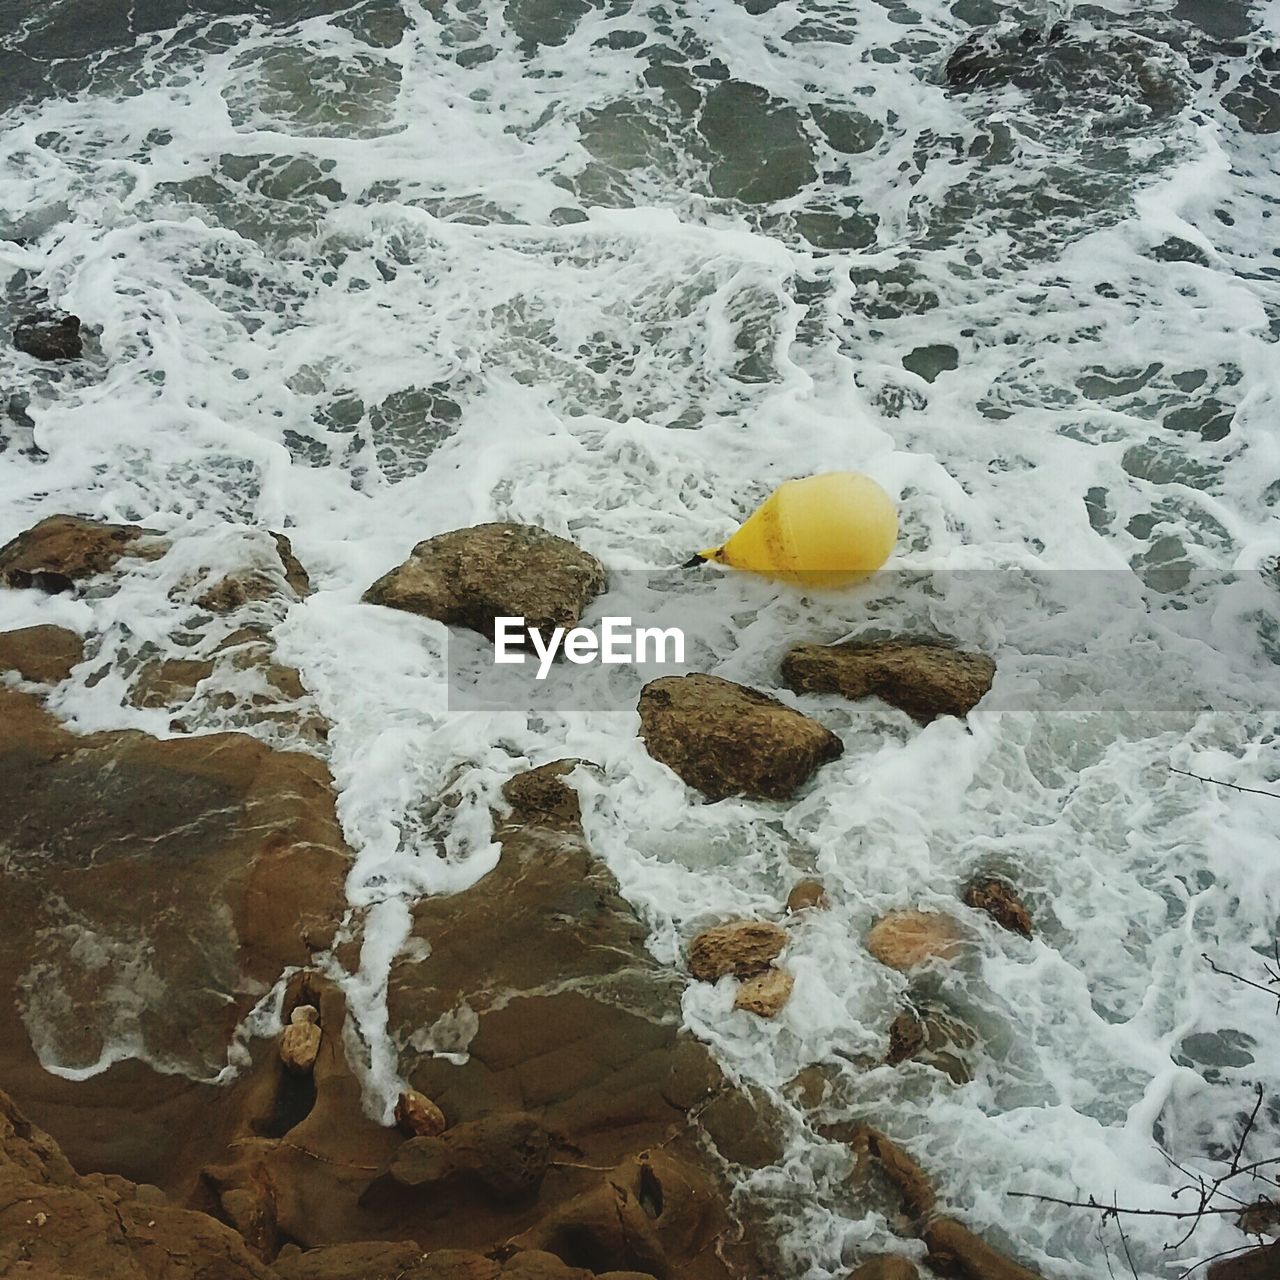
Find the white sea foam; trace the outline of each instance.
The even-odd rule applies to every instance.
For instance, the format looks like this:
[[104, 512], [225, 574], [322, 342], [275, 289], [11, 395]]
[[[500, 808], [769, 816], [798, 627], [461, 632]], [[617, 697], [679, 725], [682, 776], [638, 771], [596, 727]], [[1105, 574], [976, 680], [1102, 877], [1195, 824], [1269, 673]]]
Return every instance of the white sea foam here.
[[[1092, 1218], [1005, 1194], [1099, 1195], [1164, 1209], [1182, 1178], [1160, 1154], [1200, 1167], [1230, 1147], [1256, 1082], [1275, 1089], [1280, 1032], [1264, 996], [1210, 973], [1200, 955], [1257, 978], [1280, 913], [1273, 801], [1193, 783], [1169, 766], [1262, 788], [1274, 783], [1276, 589], [1252, 571], [1280, 545], [1276, 520], [1279, 280], [1271, 221], [1280, 197], [1273, 152], [1220, 105], [1280, 26], [1280, 4], [1255, 4], [1246, 57], [1214, 54], [1227, 86], [1145, 35], [1172, 19], [1143, 0], [1074, 7], [1099, 66], [1116, 39], [1139, 51], [1173, 96], [1144, 105], [1116, 65], [1057, 84], [1053, 103], [1012, 87], [949, 97], [936, 72], [972, 20], [1006, 16], [993, 5], [780, 3], [760, 14], [731, 1], [560, 11], [405, 0], [284, 24], [193, 20], [87, 72], [85, 92], [13, 109], [0, 129], [0, 219], [27, 241], [0, 246], [12, 314], [34, 286], [95, 328], [85, 365], [66, 372], [14, 362], [3, 387], [30, 400], [0, 459], [0, 540], [56, 510], [133, 521], [186, 536], [186, 559], [138, 567], [115, 596], [74, 601], [0, 592], [0, 622], [72, 625], [97, 653], [170, 642], [173, 574], [217, 565], [246, 528], [286, 528], [318, 591], [279, 623], [275, 637], [334, 725], [328, 750], [354, 863], [351, 904], [371, 908], [359, 972], [346, 980], [373, 1113], [385, 1116], [398, 1082], [383, 996], [414, 896], [463, 889], [497, 859], [488, 812], [503, 780], [525, 765], [572, 754], [602, 766], [577, 772], [590, 839], [651, 927], [654, 954], [673, 964], [698, 926], [731, 915], [772, 912], [800, 873], [821, 875], [834, 907], [794, 923], [786, 961], [797, 977], [793, 1002], [770, 1024], [733, 1011], [730, 985], [688, 987], [684, 1016], [734, 1073], [776, 1094], [806, 1064], [829, 1064], [848, 1112], [913, 1141], [958, 1212], [1053, 1277], [1095, 1278], [1106, 1264]], [[425, 536], [480, 520], [523, 519], [572, 537], [618, 572], [617, 592], [717, 541], [781, 478], [841, 467], [868, 470], [901, 502], [903, 535], [894, 567], [940, 575], [914, 585], [895, 575], [842, 599], [804, 599], [749, 579], [692, 574], [667, 601], [691, 619], [690, 665], [772, 689], [787, 645], [880, 627], [938, 628], [997, 655], [997, 686], [971, 722], [918, 727], [882, 706], [800, 698], [849, 748], [793, 804], [702, 803], [641, 749], [634, 714], [448, 713], [444, 627], [359, 603], [363, 589]], [[988, 867], [1012, 874], [1038, 921], [1030, 943], [973, 918], [975, 953], [925, 987], [979, 1034], [973, 1081], [959, 1086], [921, 1065], [869, 1070], [849, 1060], [879, 1054], [908, 984], [869, 958], [860, 937], [884, 909], [919, 905], [955, 910], [958, 885]], [[796, 1126], [783, 1165], [745, 1180], [757, 1214], [773, 1214], [796, 1276], [830, 1278], [884, 1225], [846, 1201], [847, 1154]], [[92, 661], [59, 693], [56, 710], [79, 730], [132, 725], [167, 734], [166, 716], [125, 706], [122, 679], [91, 679]], [[1125, 1224], [1142, 1276], [1159, 1277], [1241, 1239], [1220, 1219], [1172, 1254], [1158, 1219]], [[1129, 569], [1204, 574], [1185, 611], [1146, 591]], [[121, 1053], [148, 1053], [123, 1030], [120, 1000], [102, 1029]], [[1280, 1116], [1261, 1114], [1258, 1152], [1270, 1154]], [[723, 72], [771, 97], [724, 88]]]

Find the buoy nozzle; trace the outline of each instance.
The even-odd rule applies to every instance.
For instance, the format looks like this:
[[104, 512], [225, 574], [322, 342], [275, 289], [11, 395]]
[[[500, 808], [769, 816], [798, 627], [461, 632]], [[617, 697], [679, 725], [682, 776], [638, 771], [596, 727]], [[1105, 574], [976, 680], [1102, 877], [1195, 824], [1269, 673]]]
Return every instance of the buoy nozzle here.
[[680, 567], [687, 569], [695, 568], [705, 563], [721, 559], [722, 547], [704, 549], [696, 553]]

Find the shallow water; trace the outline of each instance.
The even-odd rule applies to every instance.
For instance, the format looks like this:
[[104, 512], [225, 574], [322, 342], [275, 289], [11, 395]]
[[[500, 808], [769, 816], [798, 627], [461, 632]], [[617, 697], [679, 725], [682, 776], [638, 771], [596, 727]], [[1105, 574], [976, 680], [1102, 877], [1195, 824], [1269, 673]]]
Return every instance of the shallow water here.
[[[459, 889], [493, 865], [489, 808], [503, 779], [528, 764], [574, 754], [604, 767], [580, 778], [590, 839], [651, 925], [654, 952], [673, 963], [697, 927], [730, 914], [773, 911], [800, 873], [821, 874], [835, 906], [800, 923], [788, 955], [796, 996], [773, 1024], [733, 1012], [728, 988], [690, 986], [684, 1016], [734, 1072], [779, 1096], [801, 1068], [823, 1062], [838, 1082], [832, 1107], [913, 1141], [965, 1219], [1055, 1279], [1098, 1277], [1119, 1244], [1087, 1215], [1006, 1196], [1012, 1189], [1168, 1208], [1175, 1159], [1201, 1167], [1230, 1147], [1256, 1082], [1275, 1088], [1280, 1032], [1265, 997], [1211, 974], [1200, 955], [1257, 978], [1280, 912], [1272, 802], [1194, 783], [1168, 768], [1274, 788], [1276, 588], [1255, 570], [1279, 551], [1280, 249], [1277, 245], [1280, 3], [1074, 4], [1066, 43], [1040, 51], [1033, 83], [948, 92], [941, 68], [974, 24], [1047, 24], [1045, 10], [977, 1], [546, 2], [59, 3], [0, 7], [0, 317], [6, 326], [42, 293], [93, 327], [85, 363], [65, 370], [12, 358], [0, 371], [0, 540], [55, 510], [184, 529], [207, 564], [235, 542], [234, 524], [286, 528], [319, 591], [280, 622], [276, 638], [334, 724], [329, 750], [355, 863], [351, 902], [375, 907], [361, 972], [348, 983], [368, 1040], [369, 1108], [383, 1114], [396, 1090], [395, 1050], [380, 1033], [381, 987], [414, 894]], [[358, 603], [362, 590], [425, 536], [485, 519], [528, 520], [574, 538], [617, 572], [663, 568], [718, 540], [781, 478], [843, 467], [871, 472], [901, 503], [898, 573], [848, 597], [803, 599], [747, 579], [689, 576], [672, 593], [697, 624], [696, 667], [772, 689], [787, 645], [879, 627], [939, 628], [997, 656], [997, 685], [972, 721], [917, 728], [886, 707], [801, 698], [849, 747], [793, 804], [700, 803], [638, 745], [634, 713], [448, 712], [444, 629]], [[1031, 944], [981, 925], [975, 954], [924, 992], [978, 1033], [965, 1085], [921, 1065], [864, 1070], [850, 1060], [879, 1053], [908, 984], [867, 957], [860, 936], [887, 907], [954, 906], [958, 887], [976, 869], [1002, 869], [1023, 888], [1040, 930]], [[886, 1228], [848, 1200], [847, 1159], [796, 1116], [785, 1164], [742, 1179], [751, 1213], [773, 1217], [792, 1276], [826, 1280]], [[106, 656], [171, 642], [170, 566], [138, 570], [115, 597], [71, 602], [6, 592], [0, 624], [60, 621], [91, 633], [92, 658], [58, 699], [75, 726], [167, 728], [164, 714], [125, 707], [121, 682], [92, 678]], [[1171, 1253], [1159, 1221], [1125, 1224], [1141, 1276], [1164, 1277], [1242, 1238], [1220, 1220]], [[43, 1048], [50, 1066], [93, 1069], [61, 1053], [54, 1009]], [[446, 783], [464, 798], [445, 829], [430, 814]], [[1280, 1119], [1264, 1109], [1257, 1152], [1271, 1153]]]

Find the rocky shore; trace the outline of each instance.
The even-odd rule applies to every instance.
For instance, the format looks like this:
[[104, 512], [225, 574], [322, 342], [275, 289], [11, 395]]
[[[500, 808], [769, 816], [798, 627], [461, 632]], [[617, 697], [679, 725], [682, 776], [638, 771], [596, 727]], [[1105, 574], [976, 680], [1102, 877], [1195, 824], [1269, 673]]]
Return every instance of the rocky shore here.
[[[795, 984], [787, 962], [795, 924], [828, 904], [820, 881], [798, 880], [772, 919], [727, 920], [693, 938], [682, 966], [662, 966], [647, 950], [645, 929], [584, 837], [573, 778], [591, 762], [559, 759], [513, 777], [493, 803], [498, 865], [467, 891], [412, 903], [410, 934], [392, 964], [384, 1003], [403, 1088], [394, 1118], [369, 1115], [360, 1039], [343, 994], [358, 973], [363, 920], [348, 904], [344, 881], [351, 862], [322, 755], [272, 746], [262, 733], [208, 732], [202, 707], [229, 710], [218, 672], [251, 673], [233, 708], [250, 730], [288, 725], [299, 743], [322, 744], [326, 730], [297, 673], [276, 660], [270, 610], [306, 596], [310, 582], [284, 536], [263, 532], [245, 538], [240, 569], [182, 578], [192, 616], [218, 620], [213, 643], [190, 660], [158, 657], [125, 671], [132, 704], [170, 709], [170, 737], [125, 730], [76, 734], [46, 703], [94, 649], [95, 638], [39, 624], [0, 637], [0, 1079], [0, 1275], [225, 1280], [476, 1280], [644, 1276], [714, 1280], [782, 1275], [769, 1227], [735, 1189], [737, 1174], [779, 1162], [794, 1116], [725, 1077], [705, 1046], [681, 1027], [680, 997], [686, 982], [733, 983], [735, 1009], [763, 1022], [784, 1009]], [[654, 680], [639, 699], [639, 731], [649, 752], [689, 784], [691, 803], [744, 795], [779, 802], [820, 781], [844, 746], [819, 720], [767, 694], [707, 674]], [[371, 589], [367, 600], [483, 631], [493, 615], [515, 612], [567, 626], [607, 584], [603, 569], [572, 544], [524, 526], [487, 525], [429, 540]], [[820, 1063], [795, 1083], [805, 1127], [855, 1157], [851, 1194], [882, 1210], [897, 1195], [902, 1232], [849, 1274], [862, 1280], [938, 1275], [1024, 1280], [1037, 1274], [971, 1234], [906, 1151], [872, 1126], [838, 1120]], [[903, 637], [887, 643], [795, 646], [778, 681], [804, 694], [885, 700], [919, 723], [969, 712], [992, 684], [994, 663], [937, 639]], [[98, 591], [175, 553], [175, 543], [137, 527], [52, 516], [0, 549], [0, 578], [10, 590]], [[1009, 882], [990, 874], [958, 887], [954, 914], [903, 906], [880, 919], [863, 942], [877, 961], [905, 973], [959, 962], [990, 936], [1030, 938], [1035, 918]], [[885, 1064], [920, 1062], [963, 1081], [975, 1037], [922, 998], [885, 1029]]]

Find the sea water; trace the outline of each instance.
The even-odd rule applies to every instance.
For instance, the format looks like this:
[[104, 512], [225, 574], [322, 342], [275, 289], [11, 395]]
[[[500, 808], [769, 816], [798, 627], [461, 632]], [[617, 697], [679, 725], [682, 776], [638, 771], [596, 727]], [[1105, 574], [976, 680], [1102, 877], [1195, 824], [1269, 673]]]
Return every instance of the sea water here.
[[[0, 3], [0, 309], [5, 326], [44, 297], [89, 326], [85, 360], [62, 368], [11, 355], [0, 367], [0, 540], [62, 510], [182, 534], [184, 551], [77, 600], [4, 592], [0, 624], [63, 623], [89, 636], [89, 657], [53, 702], [72, 728], [171, 731], [165, 713], [130, 707], [112, 658], [175, 649], [181, 619], [167, 589], [191, 566], [230, 562], [251, 527], [286, 530], [317, 591], [279, 618], [275, 639], [334, 726], [325, 750], [355, 861], [348, 896], [367, 921], [359, 971], [347, 976], [371, 1114], [386, 1117], [400, 1083], [382, 996], [415, 897], [464, 889], [496, 863], [490, 813], [503, 780], [529, 765], [575, 755], [589, 839], [649, 926], [652, 952], [673, 965], [699, 927], [732, 916], [774, 914], [795, 878], [817, 873], [833, 905], [796, 921], [786, 958], [796, 993], [771, 1023], [732, 1010], [732, 983], [689, 986], [682, 1016], [732, 1074], [771, 1095], [787, 1117], [783, 1163], [739, 1177], [742, 1208], [782, 1245], [785, 1275], [825, 1280], [886, 1238], [887, 1219], [850, 1196], [848, 1152], [814, 1132], [787, 1082], [817, 1063], [832, 1082], [825, 1118], [867, 1120], [908, 1143], [937, 1177], [946, 1206], [1051, 1278], [1167, 1277], [1243, 1239], [1220, 1217], [1173, 1250], [1181, 1225], [1153, 1217], [1115, 1223], [1009, 1192], [1178, 1210], [1175, 1189], [1230, 1157], [1259, 1085], [1275, 1095], [1280, 1029], [1268, 996], [1214, 973], [1204, 959], [1262, 983], [1280, 912], [1279, 801], [1190, 780], [1175, 768], [1262, 790], [1276, 784], [1277, 496], [1280, 492], [1280, 338], [1279, 2], [1127, 0], [1045, 7], [974, 0], [562, 0], [291, 0], [274, 3]], [[690, 666], [776, 692], [780, 657], [792, 643], [905, 630], [942, 632], [996, 656], [996, 685], [972, 717], [919, 727], [880, 703], [784, 695], [841, 734], [847, 750], [790, 804], [704, 803], [643, 751], [634, 712], [557, 708], [451, 712], [445, 628], [359, 602], [363, 589], [431, 534], [491, 519], [538, 523], [595, 553], [628, 592], [691, 620]], [[781, 479], [834, 468], [870, 472], [899, 502], [903, 531], [889, 574], [847, 596], [810, 596], [710, 570], [651, 579], [724, 536]], [[1030, 942], [966, 916], [979, 941], [964, 960], [912, 987], [968, 1028], [962, 1084], [923, 1064], [874, 1067], [911, 983], [869, 958], [861, 938], [886, 909], [957, 907], [958, 889], [977, 870], [1016, 881], [1037, 923]], [[957, 92], [945, 85], [946, 58], [979, 25], [1048, 30], [1069, 23], [1057, 52], [1023, 44], [1032, 76]], [[164, 994], [162, 973], [100, 1012], [107, 1049], [98, 1062], [60, 1058], [55, 1027], [40, 1042], [49, 1068], [80, 1075], [135, 1052], [137, 1007]], [[1280, 1115], [1268, 1101], [1246, 1152], [1254, 1160], [1276, 1153]], [[447, 786], [458, 799], [444, 825], [433, 802]], [[272, 1022], [270, 997], [245, 1034]]]

